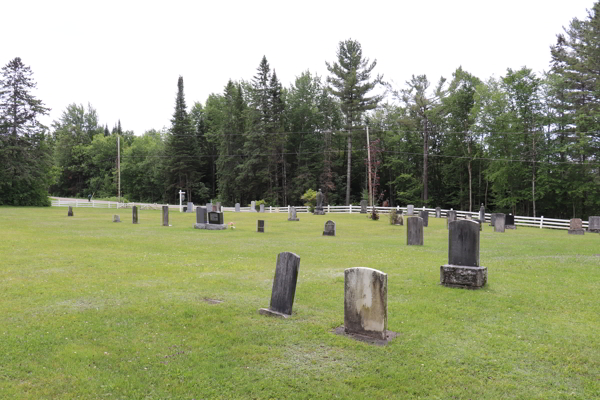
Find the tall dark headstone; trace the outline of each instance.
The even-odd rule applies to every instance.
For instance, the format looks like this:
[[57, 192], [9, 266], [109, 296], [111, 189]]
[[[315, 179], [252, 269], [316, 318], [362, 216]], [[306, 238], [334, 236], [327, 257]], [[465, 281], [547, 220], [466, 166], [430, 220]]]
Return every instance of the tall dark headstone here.
[[265, 231], [265, 221], [263, 220], [257, 220], [257, 232], [264, 233]]
[[73, 211], [73, 210], [72, 206], [68, 206], [68, 216], [70, 217], [74, 216]]
[[506, 215], [505, 216], [505, 229], [516, 229], [516, 223], [515, 225], [514, 215], [510, 214]]
[[360, 208], [361, 206], [360, 213], [365, 214], [367, 213], [367, 208], [368, 204], [367, 200], [361, 200], [360, 203]]
[[479, 223], [475, 221], [463, 220], [449, 222], [448, 264], [441, 266], [440, 271], [440, 282], [443, 286], [476, 289], [483, 287], [487, 281], [487, 267], [480, 267], [479, 256], [479, 250], [480, 238]]
[[206, 225], [208, 224], [208, 217], [207, 208], [205, 207], [196, 207], [196, 223], [194, 224], [194, 228], [197, 229], [206, 229]]
[[599, 233], [600, 233], [600, 216], [590, 216], [588, 220], [588, 232]]
[[167, 206], [162, 206], [162, 216], [163, 226], [169, 226], [169, 207]]
[[326, 222], [324, 228], [323, 235], [328, 236], [336, 236], [336, 225], [334, 221], [329, 220], [329, 221]]
[[419, 216], [421, 217], [423, 221], [423, 225], [424, 227], [428, 227], [428, 222], [429, 212], [425, 210], [423, 210], [419, 212]]
[[423, 219], [419, 217], [407, 217], [406, 221], [407, 229], [407, 245], [424, 245], [424, 238]]
[[137, 206], [134, 205], [132, 208], [132, 223], [134, 224], [138, 224], [138, 210]]
[[435, 218], [441, 218], [441, 207], [436, 207], [435, 212]]
[[482, 202], [479, 213], [479, 219], [483, 224], [485, 221], [485, 208]]
[[347, 333], [352, 333], [369, 336], [379, 339], [386, 339], [387, 327], [387, 274], [374, 269], [358, 267], [345, 270], [344, 289], [344, 328]]
[[570, 226], [568, 232], [568, 234], [579, 235], [584, 235], [585, 233], [584, 228], [583, 230], [582, 220], [579, 218], [575, 218], [570, 220]]
[[504, 233], [505, 231], [505, 214], [501, 213], [496, 213], [494, 224], [494, 231], [497, 232]]
[[268, 309], [265, 308], [259, 309], [259, 313], [265, 315], [277, 316], [286, 318], [292, 315], [292, 310], [296, 288], [300, 262], [300, 257], [294, 253], [288, 252], [283, 252], [278, 255], [277, 259], [275, 275], [273, 282], [271, 301]]

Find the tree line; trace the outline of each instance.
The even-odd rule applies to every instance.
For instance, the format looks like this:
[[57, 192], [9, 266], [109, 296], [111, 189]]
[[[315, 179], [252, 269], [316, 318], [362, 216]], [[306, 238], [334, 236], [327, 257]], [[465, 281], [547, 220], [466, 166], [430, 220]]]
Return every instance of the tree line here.
[[[600, 81], [600, 4], [596, 2], [584, 20], [573, 19], [550, 49], [550, 69], [540, 75], [525, 67], [517, 70], [507, 69], [505, 76], [483, 80], [460, 67], [453, 72], [451, 78], [432, 83], [426, 75], [414, 75], [401, 88], [385, 82], [383, 75], [374, 75], [377, 62], [364, 57], [360, 43], [351, 39], [340, 42], [333, 62], [326, 62], [329, 75], [324, 78], [305, 70], [289, 87], [284, 87], [264, 56], [251, 80], [228, 81], [222, 92], [210, 94], [204, 103], [186, 104], [183, 77], [179, 77], [174, 112], [169, 129], [151, 130], [139, 136], [121, 127], [120, 121], [111, 129], [100, 123], [96, 109], [71, 103], [49, 128], [36, 121], [49, 110], [30, 94], [35, 85], [31, 70], [17, 57], [3, 68], [0, 87], [0, 204], [48, 205], [47, 195], [113, 197], [117, 195], [117, 140], [121, 151], [121, 192], [129, 201], [178, 203], [178, 190], [186, 191], [189, 201], [200, 203], [213, 199], [229, 204], [263, 200], [269, 205], [299, 205], [305, 191], [321, 188], [328, 204], [354, 204], [367, 197], [368, 179], [373, 182], [375, 202], [475, 210], [482, 204], [489, 210], [534, 216], [583, 217], [600, 214]], [[367, 147], [371, 149], [371, 164], [367, 163]], [[371, 141], [365, 138], [368, 127]]]

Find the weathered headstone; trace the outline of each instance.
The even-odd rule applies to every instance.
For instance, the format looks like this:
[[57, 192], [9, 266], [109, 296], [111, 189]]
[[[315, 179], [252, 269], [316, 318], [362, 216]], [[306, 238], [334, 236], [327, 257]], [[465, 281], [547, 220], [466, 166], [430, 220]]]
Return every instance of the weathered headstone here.
[[447, 228], [449, 228], [449, 223], [457, 220], [457, 214], [455, 210], [449, 210], [447, 213]]
[[323, 206], [324, 196], [320, 188], [316, 196], [316, 205], [315, 209], [313, 213], [315, 215], [325, 215], [325, 213], [323, 209]]
[[260, 213], [264, 213], [265, 211], [265, 207], [264, 203], [262, 204], [260, 204]]
[[169, 207], [167, 206], [162, 206], [162, 216], [163, 226], [169, 226]]
[[441, 218], [441, 207], [436, 207], [435, 212], [435, 218]]
[[600, 233], [600, 216], [590, 216], [588, 220], [588, 232], [599, 233]]
[[367, 208], [368, 204], [367, 200], [361, 200], [360, 202], [360, 206], [361, 208], [360, 213], [365, 214], [367, 213]]
[[509, 213], [509, 214], [505, 216], [505, 229], [516, 229], [516, 223], [515, 225], [514, 215], [513, 215]]
[[206, 229], [206, 226], [208, 222], [208, 218], [207, 209], [206, 207], [196, 207], [196, 223], [194, 224], [194, 228], [197, 229]]
[[428, 227], [428, 222], [429, 212], [425, 210], [423, 210], [419, 212], [419, 216], [423, 219], [423, 225], [424, 227]]
[[210, 203], [206, 203], [206, 206], [207, 212], [211, 212], [215, 210], [213, 210], [213, 206], [212, 202]]
[[288, 212], [288, 221], [299, 221], [299, 218], [297, 218], [297, 212], [295, 208], [296, 207], [290, 206]]
[[193, 202], [187, 202], [187, 207], [186, 212], [188, 213], [192, 213], [194, 209], [194, 205]]
[[489, 226], [493, 226], [495, 225], [496, 217], [499, 214], [497, 213], [492, 213], [490, 218], [490, 222]]
[[502, 233], [505, 232], [505, 214], [501, 213], [496, 213], [496, 215], [494, 223], [494, 231]]
[[393, 223], [395, 225], [403, 226], [404, 219], [402, 213], [400, 212], [401, 213], [396, 213]]
[[235, 212], [240, 212], [240, 203], [235, 203]]
[[423, 218], [414, 216], [416, 217], [407, 217], [407, 245], [424, 245], [424, 241]]
[[368, 336], [380, 339], [386, 339], [387, 323], [387, 274], [377, 270], [369, 268], [358, 267], [345, 270], [344, 289], [344, 328], [347, 333], [351, 333]]
[[216, 205], [216, 211], [218, 212], [222, 212], [222, 209], [221, 202], [217, 202]]
[[74, 216], [73, 211], [73, 210], [72, 206], [68, 206], [68, 216], [70, 217]]
[[568, 234], [578, 235], [582, 235], [586, 234], [582, 226], [582, 220], [579, 218], [574, 218], [570, 220], [570, 226], [568, 232]]
[[408, 205], [407, 208], [407, 215], [409, 216], [413, 216], [414, 214], [414, 205]]
[[133, 224], [137, 224], [138, 222], [138, 210], [137, 206], [134, 205], [132, 208], [132, 220]]
[[479, 223], [474, 221], [462, 220], [450, 222], [449, 231], [448, 260], [448, 264], [441, 266], [440, 271], [440, 282], [443, 286], [476, 289], [483, 287], [487, 281], [487, 267], [480, 267], [479, 258], [479, 250], [480, 238]]
[[324, 228], [323, 235], [328, 236], [336, 236], [336, 225], [334, 221], [329, 220], [329, 221], [326, 222]]
[[205, 229], [210, 230], [223, 230], [227, 228], [227, 227], [224, 223], [224, 214], [221, 212], [211, 211], [213, 212], [208, 212], [208, 224], [205, 225]]
[[485, 221], [485, 208], [482, 202], [479, 213], [479, 219], [483, 224]]
[[113, 215], [113, 222], [119, 222], [119, 223], [121, 222], [120, 217], [119, 215]]
[[300, 261], [300, 257], [294, 253], [288, 252], [283, 252], [278, 254], [275, 275], [273, 282], [271, 299], [269, 309], [263, 308], [259, 309], [259, 313], [265, 315], [277, 316], [285, 318], [291, 316], [298, 276]]
[[251, 201], [250, 211], [252, 212], [256, 212], [256, 203], [255, 201]]
[[265, 231], [265, 221], [263, 220], [257, 220], [257, 232], [264, 233]]

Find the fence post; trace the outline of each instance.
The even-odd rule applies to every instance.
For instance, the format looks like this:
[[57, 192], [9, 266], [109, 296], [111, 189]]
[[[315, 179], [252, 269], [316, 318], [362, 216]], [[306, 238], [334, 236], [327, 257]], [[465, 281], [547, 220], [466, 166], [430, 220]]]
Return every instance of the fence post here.
[[327, 212], [330, 213], [330, 205], [328, 204], [327, 208], [328, 206], [328, 208]]
[[543, 227], [543, 217], [544, 219], [543, 214], [540, 219], [540, 229], [544, 228]]
[[352, 204], [350, 204], [349, 207], [349, 212], [351, 215], [352, 211]]
[[269, 213], [272, 213], [272, 206], [269, 206]]

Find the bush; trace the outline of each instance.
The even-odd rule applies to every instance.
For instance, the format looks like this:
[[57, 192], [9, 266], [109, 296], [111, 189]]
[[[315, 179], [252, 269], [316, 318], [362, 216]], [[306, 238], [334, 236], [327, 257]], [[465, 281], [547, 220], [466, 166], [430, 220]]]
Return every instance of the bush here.
[[316, 206], [316, 199], [317, 193], [316, 191], [312, 189], [308, 189], [301, 197], [301, 199], [305, 201], [305, 204], [303, 204], [309, 208], [309, 212], [313, 213]]

